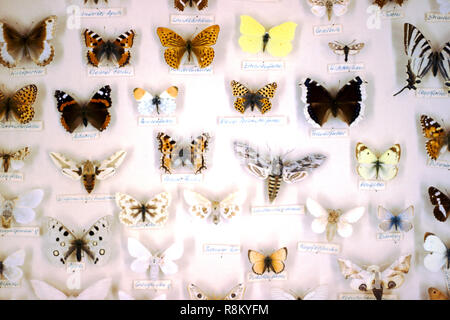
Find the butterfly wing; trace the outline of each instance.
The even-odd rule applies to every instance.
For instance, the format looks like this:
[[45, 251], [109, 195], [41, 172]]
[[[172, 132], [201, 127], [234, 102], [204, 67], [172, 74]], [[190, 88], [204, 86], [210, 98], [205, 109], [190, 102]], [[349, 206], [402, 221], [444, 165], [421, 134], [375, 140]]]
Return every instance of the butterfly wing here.
[[161, 226], [167, 222], [169, 212], [168, 208], [171, 202], [171, 194], [167, 192], [163, 192], [158, 194], [149, 200], [146, 204], [146, 209], [145, 218], [153, 224], [157, 226]]
[[158, 27], [157, 29], [157, 33], [160, 39], [162, 45], [167, 48], [164, 53], [164, 57], [167, 64], [174, 69], [178, 69], [180, 65], [183, 56], [187, 49], [186, 47], [187, 45], [186, 41], [180, 36], [176, 33], [168, 28]]
[[150, 264], [150, 260], [152, 257], [152, 255], [148, 249], [137, 240], [133, 238], [128, 238], [128, 251], [130, 255], [134, 258], [136, 258], [132, 263], [130, 267], [133, 272], [140, 273], [145, 273], [148, 269]]
[[293, 22], [288, 22], [281, 24], [270, 29], [268, 33], [269, 33], [270, 38], [267, 44], [267, 50], [272, 56], [277, 57], [285, 57], [291, 52], [293, 47], [291, 43], [295, 36], [295, 32], [297, 24]]
[[190, 149], [191, 155], [191, 162], [194, 167], [194, 173], [197, 174], [202, 172], [206, 168], [206, 162], [205, 155], [208, 148], [210, 137], [207, 133], [203, 133], [195, 139], [191, 141]]
[[259, 105], [258, 103], [257, 106], [260, 110], [262, 114], [266, 113], [268, 111], [272, 108], [272, 104], [270, 100], [269, 99], [273, 98], [277, 87], [277, 83], [273, 83], [267, 84], [267, 85], [257, 91], [256, 94], [262, 97], [259, 101]]
[[428, 190], [430, 201], [435, 207], [433, 211], [434, 215], [436, 219], [442, 222], [445, 222], [448, 218], [450, 214], [450, 198], [442, 192], [436, 188], [431, 186]]
[[317, 219], [314, 219], [311, 225], [313, 232], [320, 234], [324, 232], [328, 224], [328, 215], [329, 215], [328, 211], [324, 208], [317, 202], [311, 198], [307, 198], [306, 203], [307, 210]]
[[72, 160], [59, 153], [51, 152], [50, 157], [54, 164], [59, 168], [64, 175], [74, 180], [80, 180], [82, 172], [81, 165], [80, 165], [76, 163]]
[[43, 67], [49, 64], [53, 60], [55, 53], [54, 47], [48, 42], [54, 38], [56, 26], [57, 16], [50, 16], [38, 24], [30, 33], [27, 38], [26, 43], [26, 47], [30, 56], [35, 63], [40, 66]]
[[429, 252], [424, 259], [424, 265], [429, 271], [436, 272], [440, 270], [445, 266], [448, 270], [448, 261], [449, 259], [448, 254], [448, 250], [446, 246], [440, 238], [435, 235], [431, 233], [426, 233], [424, 237], [424, 249]]
[[381, 180], [386, 181], [393, 179], [397, 175], [398, 169], [398, 164], [400, 159], [401, 153], [401, 149], [399, 144], [396, 144], [389, 149], [381, 155], [379, 159], [380, 165], [378, 172], [378, 176]]
[[370, 289], [372, 289], [372, 284], [374, 279], [372, 272], [369, 272], [347, 259], [338, 259], [338, 262], [341, 272], [346, 279], [351, 279], [350, 286], [352, 289], [364, 292], [366, 292]]
[[411, 221], [413, 219], [414, 215], [414, 207], [411, 205], [398, 215], [398, 217], [400, 221], [400, 228], [403, 232], [407, 232], [411, 230], [413, 227], [413, 225]]
[[134, 42], [134, 38], [136, 34], [134, 30], [130, 30], [123, 33], [119, 36], [116, 39], [113, 43], [114, 47], [114, 54], [116, 58], [119, 67], [123, 67], [129, 64], [131, 57], [131, 53], [130, 49], [132, 48]]
[[189, 206], [189, 212], [195, 216], [202, 219], [207, 219], [211, 215], [212, 211], [212, 202], [202, 195], [196, 192], [186, 189], [183, 194], [185, 200]]
[[271, 294], [272, 300], [297, 300], [297, 297], [290, 293], [280, 288], [277, 288], [273, 287], [270, 292]]
[[174, 140], [168, 135], [164, 133], [160, 132], [157, 136], [157, 140], [159, 144], [158, 149], [160, 152], [162, 156], [161, 157], [161, 164], [160, 168], [161, 168], [167, 173], [172, 173], [172, 162], [173, 154], [176, 144], [177, 144], [175, 140]]
[[284, 247], [274, 252], [269, 256], [270, 258], [271, 263], [269, 267], [273, 272], [277, 274], [282, 272], [283, 270], [284, 272], [285, 266], [284, 261], [286, 260], [288, 251], [286, 247]]
[[128, 226], [136, 225], [142, 221], [142, 214], [141, 210], [142, 204], [137, 200], [131, 196], [123, 193], [117, 192], [115, 195], [116, 204], [121, 210], [119, 214], [119, 220], [124, 224]]
[[356, 223], [363, 215], [365, 211], [365, 207], [357, 207], [342, 214], [339, 218], [339, 220], [337, 224], [337, 231], [340, 236], [344, 238], [350, 237], [352, 235], [353, 229], [352, 225], [350, 224]]
[[101, 218], [96, 222], [92, 226], [83, 236], [82, 239], [85, 244], [82, 248], [91, 259], [91, 262], [97, 265], [101, 265], [105, 264], [108, 260], [111, 254], [110, 242], [111, 234], [111, 228], [113, 221], [113, 216], [108, 215]]
[[105, 41], [96, 33], [86, 28], [83, 33], [87, 50], [86, 54], [88, 63], [94, 67], [98, 67], [101, 59], [105, 52]]
[[24, 55], [25, 51], [25, 48], [23, 44], [23, 38], [24, 36], [19, 33], [10, 26], [4, 22], [0, 22], [0, 63], [4, 66], [10, 68], [14, 68]]
[[13, 253], [6, 258], [3, 262], [3, 276], [7, 279], [12, 282], [17, 282], [22, 278], [23, 274], [23, 272], [20, 267], [24, 264], [25, 256], [25, 251], [22, 249]]
[[305, 105], [304, 110], [304, 114], [308, 122], [312, 125], [316, 127], [321, 127], [327, 120], [331, 112], [333, 106], [334, 100], [326, 88], [321, 85], [315, 81], [308, 78], [301, 85], [303, 89], [301, 98]]
[[0, 155], [0, 166], [3, 167], [4, 172], [8, 172], [10, 168], [14, 171], [21, 169], [24, 165], [23, 159], [24, 160], [26, 156], [28, 156], [30, 152], [28, 147], [24, 147], [24, 148], [18, 150], [18, 151], [8, 154], [9, 153], [1, 154]]
[[252, 265], [252, 270], [255, 274], [260, 275], [261, 275], [268, 269], [265, 263], [265, 255], [253, 250], [249, 250], [248, 253], [248, 258], [250, 262]]
[[76, 300], [105, 300], [110, 290], [112, 282], [112, 278], [106, 278], [96, 282], [92, 285], [81, 292], [76, 298]]
[[229, 220], [240, 213], [242, 210], [243, 194], [240, 192], [234, 192], [229, 195], [224, 199], [220, 202], [219, 207], [220, 212], [222, 216], [223, 217], [227, 220]]
[[37, 298], [41, 300], [65, 300], [68, 298], [67, 297], [64, 293], [43, 281], [37, 280], [30, 280], [31, 285]]
[[240, 26], [241, 37], [239, 38], [238, 42], [242, 50], [246, 52], [254, 54], [259, 52], [263, 50], [263, 37], [266, 32], [265, 28], [257, 21], [253, 18], [247, 15], [241, 15], [240, 17], [241, 21]]
[[357, 76], [341, 88], [338, 92], [336, 96], [335, 102], [337, 110], [337, 116], [350, 126], [354, 126], [362, 119], [364, 114], [365, 106], [363, 102], [366, 98], [366, 94], [364, 81], [359, 77]]
[[197, 286], [193, 284], [189, 284], [188, 286], [188, 290], [191, 300], [210, 300], [210, 298]]
[[20, 123], [25, 124], [30, 122], [33, 118], [35, 114], [35, 109], [34, 111], [33, 105], [36, 99], [38, 91], [36, 85], [29, 85], [22, 88], [15, 93], [11, 99], [10, 103], [11, 111], [15, 119]]
[[447, 134], [442, 126], [432, 118], [426, 115], [421, 115], [420, 122], [422, 127], [422, 131], [424, 136], [429, 139], [426, 143], [426, 149], [428, 156], [435, 161], [438, 157], [442, 148], [446, 142]]
[[68, 259], [73, 252], [70, 247], [73, 241], [77, 239], [73, 233], [60, 222], [56, 219], [49, 217], [45, 218], [45, 233], [44, 231], [45, 248], [44, 250], [50, 262], [59, 265], [65, 265]]
[[82, 110], [81, 106], [77, 103], [73, 97], [62, 91], [56, 90], [54, 95], [56, 99], [57, 103], [57, 109], [61, 114], [60, 122], [67, 132], [73, 133], [82, 123], [84, 119]]
[[340, 16], [345, 14], [347, 12], [349, 3], [350, 3], [350, 0], [333, 0], [333, 12], [336, 16]]
[[223, 299], [224, 300], [242, 300], [245, 292], [245, 288], [244, 284], [240, 283], [231, 289]]
[[210, 47], [216, 43], [219, 33], [220, 29], [219, 25], [214, 25], [209, 27], [208, 27], [199, 33], [191, 42], [192, 47], [192, 51], [195, 55], [199, 64], [200, 68], [204, 68], [210, 65], [214, 58], [215, 54], [214, 49]]
[[321, 285], [306, 293], [302, 300], [327, 300], [329, 295], [329, 286], [327, 285]]
[[31, 191], [20, 195], [15, 202], [15, 206], [13, 212], [14, 218], [18, 223], [22, 224], [26, 224], [34, 220], [35, 216], [35, 212], [33, 209], [37, 207], [42, 200], [44, 193], [42, 189], [35, 189]]
[[357, 171], [362, 178], [366, 180], [376, 179], [378, 175], [378, 170], [375, 164], [378, 160], [378, 158], [373, 151], [370, 150], [366, 145], [362, 143], [358, 143], [356, 146], [356, 158], [358, 162]]
[[122, 164], [127, 154], [127, 152], [123, 150], [119, 150], [109, 157], [101, 162], [98, 168], [98, 172], [99, 172], [96, 176], [96, 178], [100, 180], [104, 180], [110, 177], [116, 173], [116, 169]]
[[208, 6], [208, 0], [174, 0], [174, 7], [179, 10], [182, 11], [184, 11], [185, 7], [189, 6], [193, 6], [194, 2], [196, 5], [198, 10], [201, 10]]
[[85, 112], [86, 118], [92, 126], [93, 125], [97, 130], [101, 131], [105, 130], [108, 126], [111, 120], [111, 116], [108, 110], [112, 105], [111, 94], [111, 88], [108, 84], [98, 90], [91, 99], [85, 108]]
[[319, 17], [323, 17], [327, 12], [326, 4], [326, 0], [308, 0], [308, 3], [311, 7], [311, 11], [315, 16]]
[[381, 281], [383, 288], [390, 289], [394, 289], [398, 288], [403, 284], [405, 275], [409, 272], [410, 267], [411, 255], [402, 255], [390, 266], [381, 273]]
[[161, 271], [166, 275], [170, 275], [174, 274], [178, 272], [178, 267], [176, 263], [173, 261], [180, 259], [183, 254], [184, 250], [184, 247], [182, 242], [177, 241], [164, 251], [165, 252], [161, 255], [162, 259], [160, 266]]
[[154, 112], [156, 108], [156, 104], [154, 104], [153, 100], [155, 97], [150, 93], [144, 89], [140, 88], [135, 88], [133, 92], [134, 99], [137, 101], [138, 105], [138, 111], [140, 115], [146, 116], [150, 115]]
[[433, 287], [430, 287], [428, 290], [428, 292], [430, 300], [449, 300], [449, 296], [448, 298], [444, 293], [437, 289]]
[[235, 100], [234, 106], [236, 110], [242, 113], [246, 112], [245, 111], [249, 106], [250, 105], [246, 103], [246, 99], [245, 96], [250, 93], [250, 90], [242, 84], [238, 82], [233, 80], [231, 83], [232, 91], [233, 96], [237, 97], [236, 102]]
[[379, 227], [382, 231], [387, 232], [393, 228], [391, 227], [395, 227], [394, 223], [393, 223], [395, 216], [394, 214], [380, 205], [378, 208], [378, 218], [383, 221], [379, 224]]
[[178, 88], [175, 86], [171, 86], [162, 93], [161, 93], [159, 97], [160, 99], [160, 103], [159, 107], [160, 111], [164, 114], [172, 114], [175, 112], [176, 108], [176, 100], [178, 93]]
[[313, 170], [319, 168], [325, 161], [327, 157], [323, 155], [319, 154], [310, 154], [299, 160], [290, 162], [283, 165], [282, 175], [285, 182], [290, 183], [294, 183], [302, 180], [308, 176]]

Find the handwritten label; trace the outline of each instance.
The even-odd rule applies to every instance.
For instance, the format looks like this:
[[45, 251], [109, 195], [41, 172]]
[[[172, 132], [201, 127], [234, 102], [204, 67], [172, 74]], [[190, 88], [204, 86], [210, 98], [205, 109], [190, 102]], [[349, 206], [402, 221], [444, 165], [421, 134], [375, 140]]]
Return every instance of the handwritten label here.
[[164, 183], [199, 183], [203, 181], [203, 174], [185, 174], [179, 173], [181, 174], [163, 174], [161, 177], [161, 181]]
[[305, 214], [305, 209], [303, 205], [286, 205], [282, 206], [260, 206], [252, 207], [251, 210], [251, 214], [258, 215], [282, 214], [289, 215], [301, 215]]
[[166, 126], [167, 125], [176, 125], [177, 123], [177, 118], [175, 117], [156, 117], [146, 116], [142, 116], [138, 118], [138, 126], [141, 127]]
[[328, 68], [327, 68], [329, 73], [333, 73], [352, 72], [358, 72], [363, 71], [365, 67], [363, 63], [340, 63], [338, 64], [328, 64]]
[[203, 253], [206, 254], [214, 255], [231, 254], [238, 254], [241, 252], [240, 247], [240, 245], [224, 244], [204, 244], [203, 247]]
[[438, 88], [418, 88], [416, 91], [416, 97], [421, 98], [448, 98], [448, 92], [446, 89]]
[[22, 285], [21, 284], [20, 282], [14, 282], [7, 280], [0, 280], [0, 288], [18, 288]]
[[404, 13], [403, 11], [393, 10], [388, 10], [384, 11], [381, 11], [381, 18], [384, 19], [393, 19], [402, 18], [404, 17]]
[[85, 263], [81, 262], [68, 262], [66, 271], [69, 275], [70, 274], [83, 271], [85, 270]]
[[86, 18], [107, 18], [120, 17], [124, 15], [125, 13], [125, 9], [123, 8], [83, 8], [80, 13], [79, 17]]
[[31, 76], [42, 76], [46, 75], [46, 69], [44, 68], [26, 68], [22, 69], [13, 70], [10, 72], [10, 76], [15, 77], [25, 76], [23, 77]]
[[337, 138], [348, 137], [349, 135], [349, 130], [350, 129], [346, 128], [337, 129], [333, 128], [328, 129], [324, 128], [314, 128], [310, 130], [310, 136], [313, 138]]
[[450, 22], [450, 13], [442, 14], [444, 13], [434, 12], [427, 12], [425, 15], [425, 21], [428, 22]]
[[396, 243], [404, 239], [404, 234], [401, 232], [380, 232], [376, 234], [376, 239], [379, 240], [384, 240], [393, 241]]
[[138, 230], [157, 229], [161, 229], [163, 226], [164, 225], [157, 225], [150, 222], [146, 223], [141, 223], [136, 225], [128, 226], [127, 226], [129, 229]]
[[73, 195], [57, 195], [55, 199], [59, 202], [86, 202], [84, 203], [91, 202], [114, 201], [115, 201], [115, 195], [107, 194], [87, 194], [89, 195], [81, 194], [75, 194]]
[[300, 252], [312, 253], [321, 254], [339, 254], [340, 250], [340, 245], [336, 244], [328, 243], [321, 243], [303, 242], [299, 242], [297, 246], [297, 250]]
[[285, 62], [281, 60], [270, 60], [266, 61], [262, 60], [244, 60], [241, 64], [241, 69], [244, 71], [283, 71], [285, 67]]
[[187, 74], [188, 75], [192, 75], [199, 74], [197, 75], [213, 74], [213, 70], [212, 66], [204, 67], [206, 68], [201, 68], [195, 65], [184, 65], [182, 66], [181, 66], [177, 69], [169, 68], [169, 72], [170, 74], [179, 75]]
[[38, 237], [40, 234], [40, 228], [38, 227], [16, 227], [12, 228], [4, 229], [6, 228], [0, 228], [0, 236], [11, 237], [15, 236], [18, 237]]
[[334, 34], [338, 34], [343, 32], [343, 26], [340, 24], [335, 24], [337, 25], [331, 24], [333, 25], [327, 25], [313, 26], [313, 32], [314, 36], [330, 35]]
[[280, 125], [287, 125], [288, 121], [287, 116], [250, 116], [246, 117], [242, 116], [237, 116], [233, 117], [218, 117], [218, 125], [229, 126], [236, 126], [259, 125], [266, 126], [273, 125], [277, 126]]
[[438, 160], [428, 159], [427, 161], [427, 165], [433, 168], [437, 168], [450, 170], [450, 162], [443, 160]]
[[360, 180], [359, 183], [359, 189], [362, 190], [370, 190], [375, 191], [384, 190], [386, 186], [386, 184], [384, 181], [368, 180]]
[[116, 77], [125, 76], [127, 77], [134, 76], [134, 69], [131, 65], [127, 67], [88, 67], [87, 69], [87, 73], [89, 77]]
[[170, 23], [173, 24], [214, 24], [215, 20], [215, 19], [214, 15], [170, 15]]
[[24, 179], [23, 174], [18, 172], [2, 172], [4, 173], [0, 173], [0, 181], [5, 181], [18, 182], [22, 182]]
[[43, 122], [41, 121], [32, 121], [26, 124], [20, 124], [22, 123], [7, 121], [9, 122], [0, 122], [0, 131], [42, 131], [43, 127]]
[[[340, 293], [338, 297], [338, 300], [376, 300], [376, 298], [373, 294], [355, 293]], [[382, 299], [383, 300], [397, 300], [397, 295], [387, 294], [383, 294]]]
[[96, 132], [93, 131], [89, 132], [77, 132], [72, 134], [72, 139], [75, 141], [81, 141], [98, 139], [100, 136], [100, 132]]
[[252, 272], [248, 272], [247, 280], [250, 282], [260, 282], [264, 281], [281, 280], [287, 280], [287, 273], [288, 272], [284, 271], [282, 273], [276, 274], [272, 272], [261, 274], [263, 275], [258, 275]]
[[133, 283], [133, 288], [136, 290], [151, 290], [149, 289], [158, 290], [167, 290], [171, 288], [171, 280], [134, 280]]

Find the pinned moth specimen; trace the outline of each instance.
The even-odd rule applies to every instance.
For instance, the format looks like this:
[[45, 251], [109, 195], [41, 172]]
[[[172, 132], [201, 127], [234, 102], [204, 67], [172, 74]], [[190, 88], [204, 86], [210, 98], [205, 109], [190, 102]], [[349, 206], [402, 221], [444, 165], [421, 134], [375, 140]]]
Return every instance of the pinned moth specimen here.
[[225, 297], [218, 298], [213, 296], [209, 296], [204, 293], [199, 287], [194, 284], [189, 284], [188, 289], [188, 290], [191, 300], [242, 300], [245, 290], [244, 284], [240, 283], [231, 289], [225, 296]]
[[241, 213], [242, 209], [242, 204], [244, 196], [241, 192], [235, 192], [230, 194], [221, 201], [210, 200], [199, 193], [189, 190], [184, 190], [184, 198], [189, 206], [189, 212], [194, 216], [202, 220], [206, 220], [211, 217], [213, 223], [217, 225], [221, 221], [230, 221], [235, 216]]
[[391, 212], [380, 205], [378, 208], [378, 217], [381, 221], [379, 227], [383, 232], [393, 231], [397, 232], [401, 231], [406, 232], [410, 231], [413, 227], [412, 220], [414, 216], [414, 207], [410, 206], [401, 212], [397, 214]]
[[327, 300], [329, 295], [329, 289], [328, 285], [321, 285], [309, 291], [305, 294], [301, 296], [297, 294], [290, 291], [289, 292], [283, 289], [279, 288], [271, 288], [271, 296], [273, 300]]
[[75, 256], [76, 262], [84, 262], [88, 260], [96, 265], [102, 265], [108, 261], [111, 253], [110, 242], [113, 217], [108, 215], [98, 220], [85, 232], [80, 236], [76, 236], [74, 232], [70, 230], [55, 218], [47, 217], [45, 223], [46, 229], [44, 234], [45, 246], [44, 250], [50, 262], [60, 266], [68, 263], [71, 256]]
[[261, 114], [264, 114], [272, 108], [272, 103], [269, 99], [273, 98], [278, 84], [274, 82], [267, 85], [254, 92], [250, 90], [239, 82], [233, 80], [231, 83], [232, 93], [236, 98], [234, 105], [236, 110], [243, 114], [249, 108], [252, 112], [256, 108], [260, 110]]
[[30, 148], [26, 147], [13, 152], [0, 152], [0, 166], [6, 174], [10, 170], [15, 171], [20, 169], [24, 166], [24, 162], [23, 161], [30, 153], [29, 149]]
[[432, 287], [431, 286], [428, 290], [429, 299], [432, 300], [450, 300], [450, 298], [442, 292], [436, 288]]
[[445, 151], [450, 152], [450, 131], [446, 131], [439, 123], [432, 118], [426, 115], [421, 115], [420, 122], [422, 127], [422, 131], [425, 138], [429, 139], [426, 143], [425, 147], [428, 155], [432, 160], [437, 160], [441, 152], [445, 150]]
[[195, 174], [199, 174], [206, 169], [206, 160], [205, 156], [208, 149], [210, 138], [209, 134], [203, 133], [196, 138], [191, 140], [189, 145], [180, 144], [168, 135], [161, 132], [157, 136], [157, 140], [159, 144], [158, 149], [161, 154], [161, 167], [166, 173], [171, 174], [174, 168], [183, 167], [188, 167], [193, 168]]
[[174, 7], [179, 10], [183, 12], [186, 7], [194, 7], [194, 5], [196, 6], [198, 10], [201, 10], [207, 7], [208, 5], [208, 0], [174, 0]]
[[429, 271], [436, 272], [442, 269], [450, 269], [450, 250], [439, 237], [432, 233], [427, 232], [424, 236], [424, 248], [428, 253], [424, 259], [424, 265]]
[[348, 6], [351, 0], [308, 0], [308, 3], [311, 7], [311, 11], [314, 15], [318, 17], [322, 17], [326, 14], [329, 20], [331, 20], [332, 15], [340, 16], [346, 13], [348, 9]]
[[118, 192], [115, 196], [116, 204], [121, 210], [119, 214], [119, 218], [122, 224], [129, 226], [143, 225], [150, 224], [156, 226], [161, 226], [165, 224], [168, 218], [169, 211], [168, 210], [171, 200], [171, 195], [167, 192], [163, 192], [158, 194], [144, 203], [137, 200], [131, 196], [123, 193]]
[[34, 220], [36, 214], [33, 209], [39, 205], [43, 198], [44, 193], [42, 189], [34, 189], [34, 190], [20, 194], [19, 196], [12, 199], [5, 199], [0, 193], [0, 208], [1, 224], [3, 228], [10, 228], [13, 220], [20, 224], [27, 224]]
[[372, 292], [377, 300], [381, 300], [384, 292], [384, 290], [392, 290], [398, 288], [403, 284], [405, 276], [409, 271], [411, 258], [411, 255], [401, 255], [394, 263], [381, 272], [381, 267], [377, 265], [373, 265], [363, 268], [346, 259], [338, 259], [339, 266], [342, 274], [344, 275], [345, 279], [351, 279], [350, 285], [352, 289], [365, 293]]
[[286, 247], [282, 247], [284, 248], [279, 249], [267, 256], [263, 254], [253, 250], [248, 250], [248, 258], [252, 266], [252, 270], [255, 274], [260, 275], [264, 274], [266, 271], [269, 272], [271, 271], [277, 274], [281, 273], [285, 270], [285, 266], [284, 262], [287, 258], [288, 251]]
[[133, 238], [128, 238], [128, 252], [135, 259], [130, 266], [132, 271], [138, 273], [144, 273], [149, 272], [151, 280], [157, 280], [159, 277], [159, 273], [160, 269], [165, 275], [171, 275], [178, 272], [178, 266], [174, 261], [180, 259], [183, 254], [184, 248], [183, 243], [179, 242], [176, 242], [163, 252], [158, 254], [153, 254], [143, 245], [137, 240]]
[[159, 95], [153, 95], [145, 89], [139, 88], [135, 88], [133, 92], [134, 99], [138, 102], [138, 111], [140, 115], [146, 116], [151, 115], [155, 110], [159, 116], [159, 114], [173, 114], [176, 109], [176, 98], [178, 95], [178, 88], [175, 86], [171, 86]]
[[378, 180], [387, 181], [393, 179], [397, 175], [398, 169], [398, 164], [400, 160], [401, 152], [400, 144], [395, 144], [382, 154], [378, 156], [363, 143], [358, 143], [356, 146], [356, 158], [358, 163], [357, 170], [358, 174], [365, 180]]
[[88, 193], [92, 192], [96, 184], [97, 179], [102, 180], [109, 178], [116, 173], [116, 169], [121, 165], [126, 155], [125, 151], [122, 150], [115, 153], [110, 157], [100, 162], [96, 161], [87, 160], [83, 162], [76, 162], [59, 153], [50, 152], [50, 157], [56, 166], [61, 169], [62, 173], [68, 177], [77, 180], [81, 179], [85, 188]]
[[299, 160], [293, 161], [284, 159], [282, 156], [278, 156], [270, 158], [267, 156], [263, 157], [253, 148], [246, 143], [240, 142], [234, 142], [234, 150], [237, 157], [245, 162], [245, 166], [249, 172], [258, 178], [263, 180], [267, 180], [269, 201], [273, 202], [277, 197], [282, 181], [289, 183], [294, 183], [304, 179], [315, 169], [319, 167], [325, 161], [326, 156], [319, 154], [311, 154]]
[[308, 210], [316, 219], [313, 220], [311, 227], [314, 232], [320, 234], [326, 231], [326, 237], [329, 242], [333, 240], [337, 230], [337, 232], [341, 237], [346, 238], [351, 236], [353, 231], [352, 223], [356, 223], [363, 215], [365, 211], [365, 207], [357, 207], [343, 213], [341, 210], [328, 210], [324, 208], [317, 202], [310, 198], [307, 198], [306, 205]]
[[80, 292], [78, 295], [67, 295], [61, 291], [43, 281], [37, 280], [30, 280], [31, 284], [36, 296], [41, 300], [105, 300], [111, 288], [112, 280], [111, 278], [105, 278], [94, 283], [94, 284]]
[[430, 201], [434, 206], [434, 208], [433, 213], [436, 219], [441, 222], [445, 222], [448, 218], [450, 214], [450, 197], [436, 188], [432, 186], [430, 186], [428, 190], [429, 197]]
[[348, 56], [351, 55], [355, 55], [360, 52], [364, 46], [364, 43], [353, 43], [357, 40], [353, 40], [351, 43], [347, 44], [342, 43], [337, 41], [328, 43], [328, 44], [330, 48], [335, 54], [340, 55], [344, 55], [344, 58], [345, 62], [348, 62]]
[[23, 266], [25, 258], [25, 250], [21, 249], [13, 253], [3, 260], [0, 261], [0, 279], [5, 279], [11, 282], [17, 283], [21, 279], [23, 275], [23, 270], [19, 267]]

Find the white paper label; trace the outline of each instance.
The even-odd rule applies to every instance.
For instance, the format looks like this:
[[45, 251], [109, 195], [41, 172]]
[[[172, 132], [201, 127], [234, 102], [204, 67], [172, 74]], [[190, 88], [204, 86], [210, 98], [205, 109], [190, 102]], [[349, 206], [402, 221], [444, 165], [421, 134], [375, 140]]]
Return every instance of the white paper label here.
[[13, 70], [10, 72], [10, 76], [14, 77], [18, 77], [23, 76], [23, 77], [34, 76], [42, 76], [46, 75], [46, 69], [44, 68], [26, 68], [22, 69], [19, 69]]
[[386, 186], [386, 184], [384, 181], [370, 180], [360, 180], [359, 183], [359, 189], [362, 190], [368, 190], [375, 191], [384, 190]]
[[171, 288], [171, 280], [134, 280], [133, 283], [133, 288], [136, 290], [152, 290], [150, 289], [157, 290], [167, 290]]
[[177, 118], [175, 117], [158, 117], [144, 116], [140, 116], [138, 119], [138, 126], [141, 127], [165, 126], [168, 125], [176, 125], [177, 123]]
[[192, 75], [198, 74], [199, 75], [213, 74], [213, 70], [212, 66], [204, 67], [206, 68], [201, 68], [195, 65], [182, 65], [177, 69], [169, 68], [169, 72], [170, 74], [179, 75], [185, 74]]
[[404, 13], [403, 11], [395, 10], [387, 10], [385, 11], [381, 11], [381, 18], [384, 19], [393, 19], [402, 18], [404, 17]]
[[251, 214], [256, 215], [269, 215], [273, 214], [280, 215], [278, 214], [293, 215], [301, 215], [305, 214], [305, 209], [303, 205], [285, 205], [283, 206], [260, 206], [252, 207], [251, 210]]
[[7, 121], [9, 122], [0, 122], [0, 131], [42, 131], [43, 127], [43, 122], [41, 121], [32, 121], [26, 124], [20, 124], [22, 123]]
[[272, 272], [261, 274], [263, 275], [258, 275], [252, 272], [249, 272], [247, 278], [249, 282], [259, 282], [263, 281], [282, 280], [287, 280], [287, 273], [288, 272], [284, 271], [282, 273], [276, 274]]
[[[376, 298], [373, 294], [355, 293], [340, 293], [338, 297], [338, 300], [376, 300]], [[382, 299], [383, 300], [397, 300], [397, 295], [387, 294], [383, 294]]]
[[61, 194], [56, 196], [56, 200], [59, 202], [86, 202], [84, 203], [91, 202], [114, 201], [115, 201], [115, 195], [107, 194], [77, 194], [69, 195]]
[[87, 69], [87, 73], [89, 77], [118, 77], [122, 76], [127, 77], [134, 76], [134, 68], [131, 66], [127, 66], [125, 67], [88, 67]]
[[4, 229], [6, 228], [0, 228], [0, 238], [1, 236], [10, 237], [39, 237], [40, 233], [40, 228], [38, 227], [16, 227], [12, 228]]
[[427, 161], [427, 165], [433, 168], [438, 168], [443, 169], [450, 170], [450, 162], [443, 160], [436, 160], [428, 159]]
[[416, 97], [421, 98], [448, 98], [448, 92], [446, 89], [440, 88], [418, 88], [416, 91]]
[[376, 234], [376, 239], [379, 240], [384, 240], [393, 241], [396, 243], [404, 239], [404, 234], [401, 232], [380, 232]]
[[444, 14], [443, 14], [439, 12], [427, 12], [425, 15], [425, 21], [428, 22], [450, 22], [450, 13]]
[[19, 282], [14, 282], [7, 280], [0, 280], [0, 288], [17, 288], [21, 286], [21, 283]]
[[203, 253], [206, 254], [213, 255], [234, 254], [240, 254], [241, 250], [240, 249], [240, 245], [224, 244], [204, 244], [203, 247]]
[[125, 9], [123, 8], [83, 8], [80, 13], [80, 17], [85, 18], [107, 18], [120, 17], [124, 15], [125, 13]]
[[246, 117], [242, 116], [237, 116], [233, 117], [218, 117], [218, 125], [229, 126], [236, 126], [259, 125], [266, 126], [273, 125], [277, 126], [281, 124], [282, 126], [287, 125], [289, 119], [285, 116], [250, 116]]
[[93, 140], [98, 139], [100, 136], [100, 132], [97, 132], [91, 131], [89, 132], [77, 132], [72, 134], [72, 140], [76, 141], [80, 141]]
[[80, 272], [85, 270], [85, 263], [81, 262], [68, 262], [66, 272], [69, 274]]
[[326, 25], [314, 26], [313, 28], [313, 32], [314, 36], [320, 36], [325, 35], [338, 34], [343, 32], [343, 26], [340, 24], [335, 24], [337, 25], [331, 24], [333, 25]]
[[327, 243], [323, 243], [303, 242], [299, 242], [297, 246], [297, 250], [300, 252], [312, 253], [321, 254], [339, 254], [340, 250], [340, 246], [339, 244]]
[[311, 138], [336, 138], [349, 137], [349, 129], [347, 128], [338, 128], [340, 129], [332, 128], [328, 129], [322, 128], [315, 128], [311, 129], [310, 134]]
[[215, 19], [214, 15], [170, 15], [170, 24], [213, 24], [215, 23]]
[[281, 60], [248, 60], [244, 60], [241, 64], [241, 69], [244, 71], [283, 71], [285, 67], [285, 62]]
[[0, 181], [5, 181], [18, 182], [22, 182], [24, 179], [23, 174], [19, 172], [2, 172], [4, 173], [0, 173]]
[[146, 223], [142, 223], [137, 225], [127, 226], [129, 229], [138, 230], [156, 229], [161, 229], [165, 226], [163, 225], [157, 225], [150, 222]]
[[354, 72], [359, 72], [363, 71], [365, 67], [363, 63], [339, 63], [337, 64], [328, 64], [328, 72], [331, 73]]
[[161, 179], [162, 183], [199, 183], [203, 181], [203, 174], [185, 174], [179, 173], [181, 174], [162, 174]]

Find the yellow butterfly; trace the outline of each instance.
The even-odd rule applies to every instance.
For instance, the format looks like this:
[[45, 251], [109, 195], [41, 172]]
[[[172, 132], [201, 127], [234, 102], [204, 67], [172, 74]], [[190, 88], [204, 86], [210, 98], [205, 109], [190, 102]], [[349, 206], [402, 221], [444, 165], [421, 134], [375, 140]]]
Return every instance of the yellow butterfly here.
[[285, 268], [284, 260], [286, 260], [288, 252], [286, 246], [280, 249], [267, 256], [256, 251], [252, 250], [248, 250], [248, 255], [249, 261], [253, 264], [252, 267], [253, 272], [258, 275], [262, 275], [266, 271], [272, 271], [277, 274], [282, 272]]
[[174, 69], [178, 69], [181, 63], [181, 61], [186, 51], [188, 54], [188, 61], [190, 62], [192, 58], [192, 52], [196, 57], [200, 68], [205, 68], [211, 64], [215, 55], [214, 49], [210, 47], [216, 43], [220, 29], [219, 25], [214, 25], [202, 30], [193, 40], [185, 40], [179, 35], [173, 31], [167, 28], [159, 27], [157, 29], [157, 33], [163, 46], [167, 48], [164, 53], [164, 57], [167, 64]]
[[379, 157], [364, 144], [359, 142], [356, 146], [356, 158], [358, 162], [357, 171], [362, 178], [366, 180], [372, 180], [374, 179], [386, 181], [393, 179], [397, 174], [401, 153], [401, 149], [399, 144], [394, 145], [382, 154]]
[[267, 50], [272, 56], [279, 57], [283, 57], [287, 55], [291, 52], [293, 47], [291, 42], [295, 36], [295, 31], [297, 24], [293, 22], [286, 22], [277, 26], [273, 27], [267, 31], [260, 23], [250, 16], [242, 15], [241, 18], [240, 31], [242, 35], [239, 39], [239, 44], [243, 51], [250, 53], [257, 53], [261, 51], [265, 52]]

